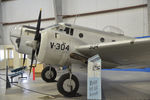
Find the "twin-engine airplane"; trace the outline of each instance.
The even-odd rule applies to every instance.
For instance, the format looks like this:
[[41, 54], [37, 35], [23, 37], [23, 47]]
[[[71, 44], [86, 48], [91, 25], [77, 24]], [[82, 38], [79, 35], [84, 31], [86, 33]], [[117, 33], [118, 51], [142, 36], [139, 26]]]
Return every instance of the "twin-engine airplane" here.
[[[41, 20], [41, 10], [38, 18], [37, 27], [27, 26], [23, 26], [18, 28], [11, 33], [11, 37], [12, 43], [17, 46], [16, 47], [17, 51], [24, 54], [31, 55], [31, 66], [32, 68], [33, 60], [36, 59], [40, 62], [50, 66], [49, 67], [45, 67], [43, 71], [42, 72], [42, 77], [45, 81], [49, 82], [53, 81], [56, 77], [56, 70], [51, 66], [67, 66], [68, 72], [67, 74], [62, 75], [59, 79], [57, 83], [57, 88], [58, 90], [62, 95], [70, 97], [75, 96], [78, 90], [79, 86], [79, 82], [77, 77], [72, 73], [72, 69], [71, 66], [74, 60], [87, 64], [87, 59], [92, 56], [98, 54], [101, 56], [102, 62], [102, 68], [115, 68], [122, 65], [130, 65], [134, 64], [139, 65], [149, 65], [150, 61], [150, 38], [146, 38], [138, 39], [111, 32], [106, 32], [94, 29], [83, 27], [77, 25], [73, 25], [64, 23], [59, 23], [46, 28], [40, 28]], [[18, 31], [19, 35], [14, 35], [14, 33], [16, 34]], [[13, 37], [15, 39], [15, 43], [13, 39]], [[112, 65], [114, 66], [109, 66]]]

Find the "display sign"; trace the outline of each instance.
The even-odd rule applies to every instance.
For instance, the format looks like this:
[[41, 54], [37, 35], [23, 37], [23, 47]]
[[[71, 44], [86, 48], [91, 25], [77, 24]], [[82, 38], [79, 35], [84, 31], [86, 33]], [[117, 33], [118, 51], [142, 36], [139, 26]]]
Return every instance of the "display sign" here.
[[88, 71], [87, 84], [88, 82], [87, 88], [88, 92], [87, 90], [87, 97], [88, 95], [87, 99], [96, 100], [101, 100], [102, 96], [101, 98], [101, 60], [99, 56], [100, 55], [96, 55], [88, 59]]

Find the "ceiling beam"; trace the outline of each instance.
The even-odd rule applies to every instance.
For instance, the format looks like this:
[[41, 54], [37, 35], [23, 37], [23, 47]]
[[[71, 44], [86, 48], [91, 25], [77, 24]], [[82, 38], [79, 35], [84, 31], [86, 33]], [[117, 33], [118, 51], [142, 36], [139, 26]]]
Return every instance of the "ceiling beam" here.
[[9, 1], [15, 1], [13, 0], [1, 0], [2, 2]]
[[[130, 7], [117, 8], [111, 9], [100, 11], [91, 12], [78, 14], [72, 15], [63, 15], [64, 20], [66, 18], [70, 18], [78, 16], [79, 17], [87, 16], [99, 14], [109, 13], [113, 13], [114, 12], [128, 10], [140, 8], [147, 7], [147, 4], [142, 4], [142, 5], [128, 6]], [[18, 22], [9, 22], [7, 23], [8, 22], [1, 23], [5, 26], [6, 25], [10, 25], [21, 24], [30, 23], [37, 22], [36, 18], [35, 20], [22, 21]], [[56, 18], [53, 17], [49, 18], [41, 19], [41, 21], [45, 21], [56, 20], [54, 19]]]

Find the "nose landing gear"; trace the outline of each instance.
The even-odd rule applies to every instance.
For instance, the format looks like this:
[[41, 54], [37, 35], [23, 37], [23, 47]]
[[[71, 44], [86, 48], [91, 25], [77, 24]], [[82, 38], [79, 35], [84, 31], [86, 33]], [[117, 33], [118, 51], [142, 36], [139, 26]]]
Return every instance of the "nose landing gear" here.
[[49, 82], [53, 82], [55, 79], [57, 75], [57, 73], [55, 69], [56, 68], [50, 67], [52, 66], [49, 66], [45, 67], [42, 71], [41, 76], [44, 81]]

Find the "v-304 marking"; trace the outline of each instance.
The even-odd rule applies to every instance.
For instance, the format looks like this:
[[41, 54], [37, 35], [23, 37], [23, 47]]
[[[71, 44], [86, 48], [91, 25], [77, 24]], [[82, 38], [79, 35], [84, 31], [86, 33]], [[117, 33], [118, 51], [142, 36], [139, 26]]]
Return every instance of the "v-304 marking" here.
[[69, 47], [70, 47], [68, 44], [64, 43], [58, 43], [50, 42], [50, 46], [53, 50], [54, 47], [56, 50], [65, 50], [69, 51]]

